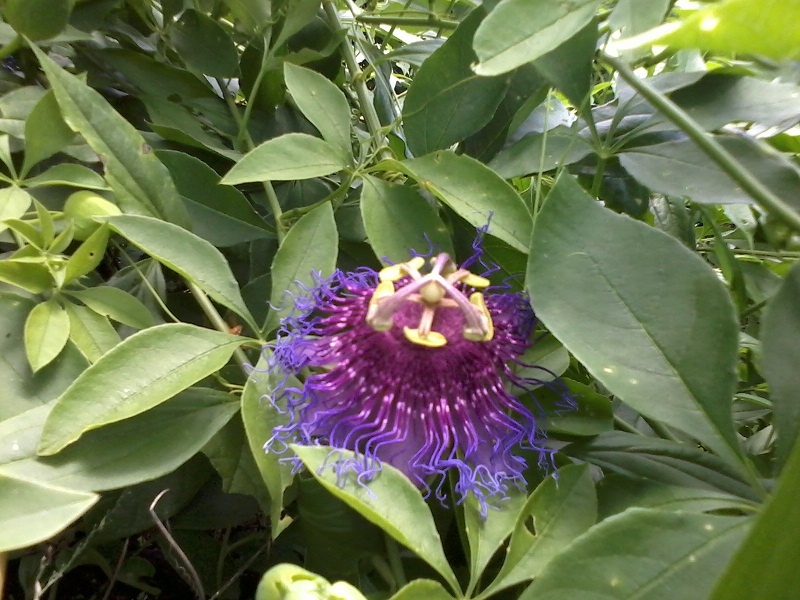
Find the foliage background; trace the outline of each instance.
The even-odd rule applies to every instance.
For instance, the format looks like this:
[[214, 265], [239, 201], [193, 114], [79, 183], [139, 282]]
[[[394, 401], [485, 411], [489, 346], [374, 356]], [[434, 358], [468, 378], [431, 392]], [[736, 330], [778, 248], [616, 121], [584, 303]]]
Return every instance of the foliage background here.
[[[800, 449], [795, 443], [800, 425], [800, 311], [800, 192], [798, 169], [800, 2], [733, 0], [691, 6], [665, 0], [548, 0], [353, 2], [304, 0], [5, 0], [0, 28], [0, 338], [0, 569], [10, 598], [251, 598], [262, 574], [277, 563], [295, 563], [331, 581], [346, 580], [371, 599], [566, 598], [791, 598], [798, 586]], [[297, 448], [308, 471], [296, 476], [260, 448], [281, 416], [263, 398], [276, 383], [259, 354], [290, 307], [286, 291], [320, 273], [400, 259], [430, 243], [465, 258], [473, 233], [492, 216], [486, 250], [513, 284], [528, 291], [543, 334], [525, 358], [559, 375], [580, 402], [574, 413], [548, 412], [547, 427], [560, 466], [558, 480], [530, 469], [527, 493], [514, 493], [483, 521], [473, 500], [449, 509], [423, 497], [402, 475], [387, 466], [368, 494], [357, 486], [337, 487], [323, 448]], [[341, 597], [320, 578], [291, 569], [276, 572], [258, 598], [278, 597], [286, 587], [312, 585], [319, 597]], [[556, 402], [543, 387], [536, 397], [546, 410]]]

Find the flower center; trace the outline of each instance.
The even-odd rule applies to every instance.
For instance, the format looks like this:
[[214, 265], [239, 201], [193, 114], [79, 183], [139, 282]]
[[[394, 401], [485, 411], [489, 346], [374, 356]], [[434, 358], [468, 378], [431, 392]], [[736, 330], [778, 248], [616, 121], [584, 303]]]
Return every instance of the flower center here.
[[[486, 288], [491, 282], [464, 269], [459, 269], [445, 252], [431, 260], [431, 271], [423, 275], [420, 271], [426, 263], [422, 257], [416, 257], [407, 262], [394, 265], [382, 269], [379, 274], [380, 281], [371, 298], [366, 318], [367, 323], [377, 331], [388, 331], [394, 326], [393, 315], [406, 302], [422, 303], [422, 310], [418, 326], [414, 328], [404, 327], [404, 336], [413, 343], [429, 347], [440, 347], [446, 345], [448, 340], [443, 334], [432, 330], [433, 321], [437, 310], [441, 308], [457, 308], [464, 316], [463, 338], [472, 341], [490, 341], [494, 333], [492, 318], [487, 308], [483, 294], [476, 290], [467, 297], [457, 284], [473, 288]], [[409, 282], [396, 290], [395, 283], [405, 278], [410, 278]]]

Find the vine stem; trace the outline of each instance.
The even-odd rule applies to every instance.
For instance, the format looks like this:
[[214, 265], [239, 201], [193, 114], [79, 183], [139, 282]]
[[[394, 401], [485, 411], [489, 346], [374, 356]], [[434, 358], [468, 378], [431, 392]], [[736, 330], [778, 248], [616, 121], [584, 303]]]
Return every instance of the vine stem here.
[[[387, 145], [383, 129], [366, 85], [364, 74], [359, 65], [349, 40], [346, 36], [341, 42], [340, 46], [349, 74], [350, 82], [357, 95], [361, 111], [368, 130], [374, 139], [376, 144], [378, 157], [383, 160], [394, 159], [393, 154]], [[323, 7], [332, 29], [338, 31], [344, 28], [334, 2], [328, 0], [323, 3]]]
[[399, 26], [414, 27], [424, 27], [428, 26], [443, 29], [454, 29], [459, 25], [458, 21], [439, 18], [434, 16], [426, 17], [394, 17], [381, 14], [374, 15], [362, 14], [355, 17], [357, 22], [369, 24], [388, 25], [395, 27]]
[[770, 190], [730, 153], [709, 134], [686, 112], [664, 95], [651, 86], [646, 80], [640, 79], [624, 62], [602, 51], [599, 56], [604, 62], [614, 68], [621, 77], [701, 148], [710, 159], [714, 162], [746, 192], [769, 212], [779, 217], [796, 230], [800, 232], [800, 215], [788, 204]]
[[388, 561], [397, 589], [401, 588], [407, 583], [399, 551], [399, 547], [396, 541], [384, 531], [384, 537]]

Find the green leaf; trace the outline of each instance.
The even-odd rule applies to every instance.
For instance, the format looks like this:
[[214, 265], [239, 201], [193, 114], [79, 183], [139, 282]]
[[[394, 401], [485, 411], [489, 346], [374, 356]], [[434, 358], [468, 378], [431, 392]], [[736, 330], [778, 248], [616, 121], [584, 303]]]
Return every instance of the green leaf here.
[[36, 305], [31, 311], [25, 323], [25, 348], [31, 368], [35, 372], [53, 361], [63, 349], [69, 338], [70, 326], [69, 318], [65, 310], [57, 300], [51, 298]]
[[601, 4], [601, 0], [575, 0], [571, 2], [553, 2], [549, 0], [501, 0], [480, 26], [475, 34], [474, 47], [480, 62], [474, 69], [480, 75], [495, 75], [506, 72], [538, 58], [556, 48], [588, 24]]
[[288, 133], [263, 143], [244, 156], [223, 178], [221, 183], [228, 185], [269, 180], [282, 181], [313, 178], [332, 174], [347, 167], [348, 162], [341, 150], [326, 141], [304, 133]]
[[3, 533], [0, 537], [0, 553], [27, 547], [46, 540], [60, 532], [88, 510], [99, 500], [99, 496], [95, 494], [61, 488], [7, 475], [0, 469], [0, 529]]
[[[774, 494], [756, 520], [749, 534], [728, 566], [709, 599], [714, 600], [763, 600], [788, 597], [800, 586], [800, 575], [795, 558], [800, 552], [800, 505], [797, 501], [797, 491], [800, 486], [800, 443], [795, 442], [795, 446], [788, 459]], [[758, 577], [753, 577], [753, 573], [759, 573]]]
[[311, 288], [314, 284], [314, 271], [325, 277], [329, 277], [335, 269], [338, 251], [338, 235], [331, 204], [325, 203], [304, 215], [290, 230], [277, 252], [272, 263], [272, 290], [270, 303], [273, 308], [268, 316], [264, 331], [269, 332], [277, 325], [280, 318], [291, 311], [294, 303], [289, 292], [295, 288], [298, 283]]
[[589, 23], [557, 47], [539, 58], [533, 63], [537, 71], [550, 82], [552, 86], [565, 95], [576, 107], [581, 107], [591, 88], [594, 68], [594, 59], [598, 42], [598, 29], [596, 20], [592, 19]]
[[517, 250], [527, 253], [532, 225], [531, 215], [519, 195], [497, 174], [475, 159], [448, 151], [440, 151], [421, 158], [406, 161], [399, 166], [407, 170], [425, 190], [429, 190], [473, 226], [480, 227], [487, 225], [491, 214], [490, 233], [504, 241]]
[[8, 227], [2, 222], [7, 219], [20, 219], [28, 210], [33, 199], [28, 193], [15, 185], [0, 189], [0, 232], [4, 231]]
[[83, 136], [88, 144], [104, 161], [106, 178], [114, 191], [117, 202], [124, 211], [153, 216], [182, 225], [186, 224], [188, 220], [184, 207], [166, 168], [157, 158], [142, 136], [127, 120], [117, 113], [99, 93], [60, 67], [41, 50], [34, 46], [32, 48], [44, 70], [52, 87], [65, 121], [69, 127]]
[[109, 286], [99, 286], [78, 291], [70, 291], [66, 293], [82, 302], [93, 311], [97, 313], [134, 328], [145, 329], [155, 324], [153, 316], [140, 300], [121, 289]]
[[666, 45], [674, 49], [691, 48], [738, 54], [759, 54], [779, 60], [800, 58], [800, 31], [786, 24], [800, 22], [800, 3], [796, 0], [727, 0], [695, 11], [682, 21], [672, 22], [625, 41], [624, 48], [655, 44]]
[[[680, 140], [649, 146], [642, 146], [619, 154], [620, 164], [640, 182], [654, 191], [675, 196], [687, 196], [698, 203], [717, 203], [754, 202], [750, 196], [712, 161], [691, 140]], [[800, 210], [800, 201], [795, 192], [800, 186], [800, 175], [797, 170], [766, 154], [753, 142], [742, 137], [716, 136], [717, 141], [779, 197], [785, 198], [796, 210]]]
[[142, 413], [120, 422], [110, 424], [85, 434], [80, 440], [54, 456], [29, 458], [4, 465], [3, 471], [12, 476], [25, 477], [53, 485], [96, 491], [102, 491], [126, 487], [151, 480], [174, 471], [198, 452], [231, 418], [238, 411], [238, 404], [233, 396], [224, 392], [203, 388], [192, 388], [179, 394], [174, 398]]
[[678, 486], [703, 489], [720, 490], [750, 500], [758, 499], [758, 494], [746, 484], [739, 473], [718, 457], [689, 445], [645, 436], [615, 431], [602, 434], [592, 439], [571, 444], [562, 450], [566, 455], [598, 466], [607, 472], [613, 472]]
[[796, 264], [786, 276], [781, 287], [769, 303], [765, 311], [761, 328], [762, 358], [762, 368], [769, 387], [773, 406], [774, 424], [779, 433], [775, 458], [777, 470], [783, 465], [800, 433], [800, 400], [797, 393], [800, 388], [800, 349], [796, 344], [800, 331], [800, 314], [797, 309], [800, 298], [800, 264]]
[[351, 138], [351, 112], [349, 104], [342, 91], [326, 77], [314, 71], [286, 62], [284, 66], [284, 77], [287, 88], [297, 106], [303, 114], [316, 128], [326, 142], [339, 149], [343, 156], [352, 155]]
[[76, 135], [63, 120], [54, 92], [50, 90], [38, 101], [25, 123], [25, 156], [21, 173], [22, 177], [36, 164], [60, 151], [72, 142]]
[[415, 75], [403, 103], [403, 121], [408, 147], [414, 155], [421, 156], [434, 151], [447, 148], [476, 132], [489, 122], [502, 99], [508, 83], [509, 77], [490, 78], [477, 76], [470, 67], [477, 60], [471, 44], [476, 30], [486, 13], [480, 6], [471, 12], [439, 49], [426, 59]]
[[[593, 526], [597, 516], [597, 501], [594, 487], [588, 467], [584, 465], [569, 465], [560, 470], [557, 478], [547, 477], [530, 496], [520, 512], [515, 525], [503, 567], [489, 589], [495, 591], [538, 577], [543, 568], [573, 540]], [[528, 522], [532, 517], [535, 535], [528, 528]]]
[[0, 262], [0, 282], [4, 282], [22, 289], [34, 294], [38, 294], [53, 288], [55, 284], [49, 270], [43, 264], [18, 261], [11, 259], [5, 259]]
[[620, 31], [623, 37], [629, 37], [640, 33], [661, 23], [670, 5], [669, 0], [618, 0], [609, 18], [609, 25], [612, 29]]
[[100, 175], [91, 169], [82, 165], [67, 163], [60, 163], [48, 169], [43, 173], [34, 177], [29, 178], [24, 181], [25, 186], [33, 188], [37, 187], [58, 186], [64, 185], [84, 189], [88, 189], [104, 191], [110, 189], [104, 178]]
[[209, 243], [188, 231], [177, 226], [154, 218], [128, 215], [123, 215], [107, 219], [111, 228], [142, 250], [183, 277], [194, 283], [208, 293], [211, 298], [235, 312], [252, 326], [253, 320], [242, 298], [238, 285], [224, 256]]
[[679, 598], [683, 600], [706, 600], [717, 575], [722, 571], [744, 536], [751, 522], [746, 518], [660, 511], [634, 508], [605, 520], [577, 539], [554, 558], [519, 600], [573, 600], [577, 598], [590, 598], [600, 600], [643, 598], [650, 600], [663, 600]]
[[412, 249], [422, 253], [427, 252], [429, 245], [441, 251], [454, 255], [448, 230], [435, 209], [415, 191], [408, 187], [387, 182], [365, 174], [362, 179], [363, 185], [360, 204], [362, 217], [369, 241], [377, 257], [382, 260], [387, 258], [395, 262], [401, 262], [407, 259]]
[[344, 487], [340, 487], [334, 469], [324, 469], [332, 453], [344, 457], [353, 453], [324, 446], [305, 447], [291, 444], [291, 449], [298, 455], [313, 476], [332, 494], [342, 500], [368, 520], [382, 529], [399, 543], [409, 548], [438, 572], [454, 590], [461, 589], [443, 551], [440, 538], [429, 509], [425, 503], [419, 490], [399, 471], [387, 463], [383, 464], [380, 474], [366, 486], [359, 485], [352, 480]]
[[110, 323], [107, 317], [96, 312], [89, 308], [68, 302], [64, 305], [70, 321], [70, 338], [79, 350], [92, 364], [121, 341], [119, 335]]
[[64, 271], [64, 282], [68, 283], [94, 271], [101, 263], [108, 245], [109, 231], [108, 225], [103, 224], [94, 231], [73, 253], [67, 261]]
[[212, 168], [202, 161], [190, 155], [180, 152], [168, 150], [158, 150], [157, 155], [168, 168], [179, 192], [184, 198], [192, 220], [193, 230], [197, 235], [219, 247], [228, 246], [272, 236], [265, 228], [265, 224], [242, 193], [233, 187], [219, 185], [220, 177]]
[[406, 585], [390, 598], [390, 600], [452, 600], [453, 597], [443, 588], [441, 584], [435, 581], [426, 579], [416, 579]]
[[542, 133], [526, 135], [498, 153], [496, 157], [489, 163], [489, 167], [496, 171], [501, 177], [508, 179], [520, 176], [549, 171], [561, 166], [566, 166], [577, 162], [594, 151], [591, 145], [579, 136], [575, 129], [563, 126], [559, 126]]
[[40, 455], [55, 454], [76, 440], [87, 431], [137, 415], [165, 401], [225, 365], [235, 349], [241, 342], [241, 338], [187, 324], [165, 324], [140, 331], [121, 342], [80, 375], [68, 389], [58, 398], [44, 428], [38, 449]]
[[[270, 395], [281, 382], [283, 374], [269, 371], [268, 359], [264, 353], [253, 370], [245, 386], [241, 401], [241, 414], [250, 449], [270, 497], [269, 515], [271, 524], [271, 534], [274, 540], [287, 524], [280, 521], [283, 508], [283, 493], [293, 480], [290, 465], [280, 462], [280, 456], [273, 452], [267, 453], [264, 448], [265, 444], [273, 435], [272, 431], [275, 426], [287, 424], [288, 415], [282, 414], [269, 400]], [[300, 387], [301, 383], [290, 376], [290, 386]]]
[[[730, 402], [736, 383], [737, 340], [738, 326], [729, 294], [714, 272], [703, 260], [666, 234], [624, 216], [613, 213], [591, 199], [569, 175], [561, 175], [537, 217], [527, 274], [532, 306], [547, 327], [604, 386], [637, 411], [696, 437], [732, 463], [741, 465], [741, 455], [732, 420]], [[659, 256], [658, 270], [653, 268], [651, 256]]]
[[592, 436], [609, 431], [613, 429], [613, 411], [610, 399], [598, 393], [588, 385], [563, 377], [561, 381], [575, 400], [577, 407], [573, 410], [563, 410], [563, 399], [558, 389], [554, 389], [548, 386], [543, 386], [537, 389], [535, 393], [536, 401], [546, 415], [543, 425], [548, 434], [558, 434], [570, 436]]
[[210, 77], [223, 78], [236, 76], [238, 69], [238, 53], [232, 38], [217, 20], [192, 8], [182, 11], [181, 17], [169, 28], [169, 39], [177, 53], [189, 69], [198, 71]]

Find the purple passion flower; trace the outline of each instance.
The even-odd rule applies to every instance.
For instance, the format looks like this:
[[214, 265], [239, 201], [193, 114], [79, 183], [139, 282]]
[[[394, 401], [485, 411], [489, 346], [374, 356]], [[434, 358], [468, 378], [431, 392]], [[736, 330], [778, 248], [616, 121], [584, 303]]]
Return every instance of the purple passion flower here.
[[[521, 377], [514, 371], [528, 347], [536, 318], [525, 296], [503, 291], [492, 293], [489, 280], [466, 269], [481, 256], [480, 237], [475, 244], [476, 254], [460, 268], [446, 253], [427, 259], [420, 256], [377, 272], [364, 268], [351, 272], [336, 271], [328, 280], [317, 277], [316, 285], [295, 299], [295, 312], [283, 320], [272, 352], [270, 370], [293, 374], [307, 373], [303, 390], [283, 383], [270, 400], [289, 416], [288, 424], [276, 427], [265, 447], [268, 451], [284, 452], [288, 443], [323, 444], [358, 452], [356, 458], [334, 460], [341, 486], [352, 473], [362, 485], [370, 481], [386, 461], [430, 493], [432, 482], [452, 468], [459, 472], [455, 489], [459, 503], [471, 491], [477, 498], [485, 515], [488, 499], [502, 499], [511, 484], [524, 489], [525, 460], [513, 452], [520, 447], [538, 452], [540, 466], [548, 468], [553, 452], [546, 449], [534, 415], [508, 388], [527, 391], [539, 380]], [[444, 478], [440, 478], [435, 494], [442, 500]], [[564, 391], [565, 404], [573, 402]]]

